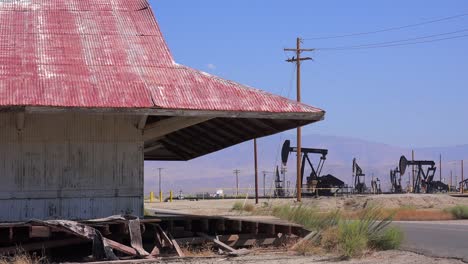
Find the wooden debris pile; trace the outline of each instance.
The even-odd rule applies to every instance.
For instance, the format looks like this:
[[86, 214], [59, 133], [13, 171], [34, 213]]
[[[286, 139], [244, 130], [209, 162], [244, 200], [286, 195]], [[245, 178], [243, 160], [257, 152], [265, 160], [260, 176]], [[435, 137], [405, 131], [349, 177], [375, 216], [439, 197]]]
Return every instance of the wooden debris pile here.
[[139, 219], [132, 216], [113, 216], [108, 218], [83, 221], [54, 220], [44, 221], [34, 220], [22, 223], [9, 223], [0, 224], [0, 255], [9, 255], [17, 253], [19, 249], [26, 252], [39, 251], [49, 255], [61, 254], [65, 260], [87, 260], [91, 261], [129, 259], [149, 259], [175, 256], [184, 257], [184, 253], [181, 247], [195, 247], [210, 244], [221, 253], [231, 256], [247, 255], [250, 247], [275, 246], [283, 245], [292, 240], [296, 240], [305, 235], [306, 231], [299, 226], [290, 224], [265, 222], [242, 219], [232, 219], [220, 217], [184, 216], [175, 216]]

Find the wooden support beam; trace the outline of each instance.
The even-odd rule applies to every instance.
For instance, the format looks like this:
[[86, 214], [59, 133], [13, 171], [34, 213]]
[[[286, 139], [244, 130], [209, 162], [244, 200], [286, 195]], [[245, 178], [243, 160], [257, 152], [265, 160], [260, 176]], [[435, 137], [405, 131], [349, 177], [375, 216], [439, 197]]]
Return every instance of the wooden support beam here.
[[153, 124], [147, 125], [144, 129], [143, 135], [143, 139], [146, 141], [156, 138], [159, 138], [174, 132], [212, 119], [211, 117], [169, 117], [171, 118], [164, 119], [160, 121]]
[[162, 245], [164, 247], [168, 247], [166, 246], [173, 247], [172, 241], [171, 240], [164, 230], [158, 225], [155, 225], [156, 229], [159, 233], [161, 237]]
[[154, 150], [160, 149], [165, 147], [164, 146], [164, 145], [160, 143], [157, 143], [155, 144], [144, 148], [144, 151], [145, 153], [150, 152]]
[[242, 221], [240, 220], [226, 220], [226, 230], [229, 232], [236, 233], [240, 233], [242, 230]]
[[51, 228], [47, 226], [30, 226], [30, 232], [29, 234], [30, 238], [47, 238], [51, 236]]
[[149, 115], [146, 114], [142, 115], [138, 123], [137, 127], [139, 130], [143, 130], [145, 128], [148, 117], [148, 116]]
[[172, 244], [177, 253], [179, 257], [185, 257], [185, 255], [182, 251], [179, 245], [175, 239], [173, 238], [171, 234], [168, 234]]
[[[53, 240], [23, 244], [21, 246], [21, 250], [23, 250], [27, 252], [37, 250], [44, 249], [61, 247], [80, 244], [86, 243], [90, 243], [90, 241], [85, 239], [79, 238], [69, 238], [67, 239], [57, 240]], [[14, 246], [8, 247], [4, 247], [0, 248], [0, 255], [14, 254], [18, 252], [18, 246]]]

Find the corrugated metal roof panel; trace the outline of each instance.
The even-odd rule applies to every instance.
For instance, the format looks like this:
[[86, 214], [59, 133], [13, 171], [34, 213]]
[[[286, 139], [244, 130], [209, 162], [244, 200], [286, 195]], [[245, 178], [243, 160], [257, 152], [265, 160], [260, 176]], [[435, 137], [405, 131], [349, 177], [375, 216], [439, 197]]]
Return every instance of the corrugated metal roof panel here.
[[144, 0], [22, 0], [18, 1], [0, 0], [0, 106], [43, 106], [97, 108], [160, 108], [194, 110], [310, 113], [322, 112], [322, 110], [273, 95], [229, 81], [174, 63], [171, 55], [148, 3]]

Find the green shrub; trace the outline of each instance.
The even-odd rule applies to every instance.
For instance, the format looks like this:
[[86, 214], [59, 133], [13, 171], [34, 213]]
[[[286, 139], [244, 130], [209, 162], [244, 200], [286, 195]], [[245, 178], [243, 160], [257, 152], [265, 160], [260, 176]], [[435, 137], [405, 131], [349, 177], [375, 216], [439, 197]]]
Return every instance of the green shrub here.
[[363, 254], [364, 250], [366, 250], [368, 245], [368, 233], [365, 226], [362, 221], [347, 221], [339, 224], [338, 231], [339, 229], [339, 249], [342, 257], [347, 259], [353, 257], [359, 256]]
[[468, 219], [468, 206], [462, 205], [458, 205], [449, 209], [450, 213], [457, 219]]
[[[321, 213], [315, 208], [299, 206], [294, 207], [290, 206], [282, 206], [274, 207], [272, 213], [274, 216], [294, 222], [302, 225], [310, 231], [316, 231], [318, 235], [313, 237], [306, 246], [311, 247], [317, 247], [317, 245], [329, 252], [334, 252], [338, 250], [344, 259], [359, 256], [369, 249], [376, 249], [380, 250], [395, 249], [399, 247], [403, 239], [403, 233], [397, 228], [387, 226], [392, 222], [393, 214], [374, 207], [367, 208], [360, 212], [357, 220], [344, 219], [340, 212], [336, 211], [329, 213]], [[301, 248], [301, 252], [307, 249]]]
[[384, 230], [381, 234], [374, 238], [370, 242], [371, 247], [372, 247], [379, 250], [389, 250], [398, 249], [400, 246], [404, 238], [404, 234], [403, 234], [402, 230], [396, 227], [389, 227]]
[[239, 201], [236, 201], [233, 206], [232, 209], [232, 210], [237, 211], [242, 211], [243, 209], [243, 203]]
[[310, 230], [318, 231], [322, 231], [330, 227], [337, 225], [341, 217], [339, 211], [335, 211], [330, 213], [320, 213], [316, 208], [310, 207], [305, 207], [301, 205], [293, 207], [286, 205], [278, 206], [273, 208], [272, 214], [277, 217], [283, 219], [291, 221], [302, 225]]

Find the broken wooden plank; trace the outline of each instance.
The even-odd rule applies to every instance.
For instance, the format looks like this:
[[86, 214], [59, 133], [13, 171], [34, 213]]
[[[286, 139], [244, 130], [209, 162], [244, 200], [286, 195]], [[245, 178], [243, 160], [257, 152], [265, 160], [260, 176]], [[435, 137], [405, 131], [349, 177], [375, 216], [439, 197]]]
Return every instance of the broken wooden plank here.
[[149, 255], [151, 254], [144, 250], [142, 240], [140, 225], [140, 221], [137, 219], [133, 220], [130, 220], [128, 225], [129, 229], [130, 237], [130, 243], [132, 247], [133, 248], [137, 251], [139, 255], [144, 257]]
[[218, 239], [214, 237], [208, 235], [204, 233], [196, 233], [203, 237], [214, 242], [216, 246], [228, 252], [228, 255], [232, 256], [236, 256], [245, 255], [249, 253], [249, 251], [247, 250], [237, 250], [229, 246], [222, 242]]
[[171, 239], [172, 244], [176, 251], [180, 258], [181, 257], [185, 257], [185, 255], [182, 251], [179, 245], [175, 239], [174, 239], [170, 233], [168, 234], [170, 239]]
[[310, 240], [316, 236], [317, 234], [318, 233], [314, 231], [312, 232], [311, 232], [307, 235], [301, 239], [289, 249], [294, 250], [295, 250], [302, 244], [306, 241]]
[[111, 240], [107, 238], [103, 238], [104, 243], [108, 245], [111, 248], [118, 251], [131, 256], [137, 256], [138, 254], [137, 250], [134, 249], [134, 248], [124, 245], [113, 240]]
[[156, 230], [158, 231], [161, 237], [162, 243], [163, 241], [162, 246], [165, 247], [173, 247], [172, 241], [171, 240], [166, 233], [159, 225], [155, 225]]

